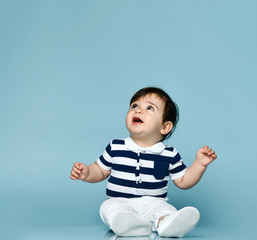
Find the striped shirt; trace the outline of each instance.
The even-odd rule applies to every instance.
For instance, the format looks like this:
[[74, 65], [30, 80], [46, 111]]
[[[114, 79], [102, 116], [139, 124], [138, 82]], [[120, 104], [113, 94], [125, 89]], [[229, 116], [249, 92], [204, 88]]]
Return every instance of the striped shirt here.
[[148, 148], [142, 148], [135, 143], [131, 137], [121, 140], [113, 140], [106, 148], [103, 154], [98, 158], [97, 162], [104, 170], [111, 170], [107, 185], [107, 197], [119, 197], [132, 198], [146, 196], [160, 197], [167, 199], [168, 181], [170, 177], [174, 180], [181, 177], [185, 174], [186, 168], [179, 154], [175, 148], [167, 146], [162, 142], [160, 142]]

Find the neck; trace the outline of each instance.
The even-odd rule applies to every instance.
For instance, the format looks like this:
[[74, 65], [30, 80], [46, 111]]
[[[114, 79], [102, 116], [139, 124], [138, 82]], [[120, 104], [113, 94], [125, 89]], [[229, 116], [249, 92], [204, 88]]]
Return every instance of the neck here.
[[149, 139], [144, 139], [136, 138], [135, 136], [131, 136], [131, 137], [136, 144], [141, 147], [144, 148], [150, 147], [161, 141], [161, 139], [151, 139], [147, 140]]

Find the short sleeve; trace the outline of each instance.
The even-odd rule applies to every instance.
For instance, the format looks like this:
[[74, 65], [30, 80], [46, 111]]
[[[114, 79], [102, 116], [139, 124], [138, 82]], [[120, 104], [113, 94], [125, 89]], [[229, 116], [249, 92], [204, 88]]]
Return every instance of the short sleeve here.
[[177, 179], [183, 176], [184, 176], [186, 169], [187, 168], [182, 159], [180, 155], [174, 147], [173, 151], [172, 164], [170, 164], [169, 170], [172, 181], [173, 180]]
[[111, 143], [109, 143], [104, 152], [97, 160], [98, 165], [102, 168], [106, 170], [110, 170], [111, 169], [113, 164], [112, 163], [112, 154]]

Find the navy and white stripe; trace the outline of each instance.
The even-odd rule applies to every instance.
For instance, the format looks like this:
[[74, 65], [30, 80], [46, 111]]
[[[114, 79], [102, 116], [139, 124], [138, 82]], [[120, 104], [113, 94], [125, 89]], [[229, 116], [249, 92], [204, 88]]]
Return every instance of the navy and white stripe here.
[[186, 168], [179, 154], [175, 148], [166, 146], [161, 142], [149, 148], [140, 148], [130, 137], [123, 140], [113, 140], [106, 148], [102, 156], [100, 156], [97, 162], [103, 169], [111, 171], [107, 186], [107, 197], [122, 197], [131, 198], [145, 196], [150, 196], [166, 198], [167, 196], [167, 184], [170, 177], [174, 180], [183, 176], [185, 172]]

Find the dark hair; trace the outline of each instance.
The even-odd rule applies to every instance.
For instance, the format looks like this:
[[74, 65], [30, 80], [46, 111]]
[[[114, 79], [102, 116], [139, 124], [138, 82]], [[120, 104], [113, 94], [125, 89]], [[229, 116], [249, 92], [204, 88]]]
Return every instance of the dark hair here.
[[166, 92], [159, 88], [153, 87], [147, 87], [140, 90], [134, 94], [130, 101], [130, 105], [134, 102], [138, 100], [140, 98], [145, 96], [149, 94], [155, 94], [163, 100], [165, 105], [164, 106], [163, 119], [163, 123], [165, 123], [167, 121], [171, 121], [173, 125], [173, 127], [171, 131], [166, 135], [163, 135], [163, 139], [162, 140], [169, 138], [173, 133], [176, 127], [177, 123], [179, 119], [179, 110], [177, 105], [170, 97]]

